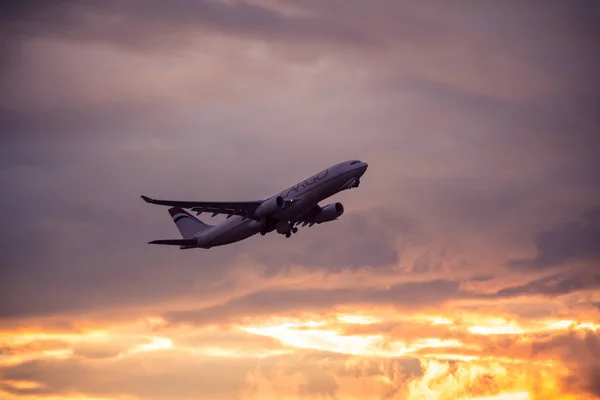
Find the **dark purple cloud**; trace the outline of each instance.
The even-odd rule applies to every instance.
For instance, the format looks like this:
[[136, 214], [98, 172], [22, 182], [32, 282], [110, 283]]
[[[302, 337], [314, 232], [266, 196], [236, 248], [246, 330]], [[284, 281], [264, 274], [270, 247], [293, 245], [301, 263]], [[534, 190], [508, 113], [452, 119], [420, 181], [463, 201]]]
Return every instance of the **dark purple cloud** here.
[[495, 296], [504, 297], [508, 297], [528, 295], [536, 295], [559, 296], [582, 290], [597, 290], [600, 286], [600, 274], [591, 271], [579, 270], [574, 269], [568, 273], [561, 273], [552, 275], [539, 279], [537, 279], [523, 285], [515, 286], [504, 288], [498, 291]]
[[157, 49], [168, 50], [173, 42], [189, 43], [192, 35], [212, 34], [229, 35], [236, 37], [249, 37], [261, 40], [290, 41], [329, 41], [359, 44], [369, 42], [369, 37], [365, 31], [336, 20], [322, 18], [317, 15], [287, 15], [276, 9], [244, 1], [229, 3], [216, 0], [204, 0], [196, 1], [178, 0], [170, 2], [130, 0], [114, 3], [92, 0], [81, 2], [65, 1], [51, 3], [29, 2], [8, 2], [1, 10], [5, 34], [18, 37], [53, 36], [75, 41], [89, 40], [140, 49]]
[[538, 253], [533, 259], [511, 260], [510, 264], [517, 268], [547, 268], [563, 264], [567, 262], [591, 262], [597, 265], [600, 264], [600, 208], [595, 208], [584, 213], [579, 221], [568, 221], [550, 229], [539, 232], [535, 237], [535, 241]]

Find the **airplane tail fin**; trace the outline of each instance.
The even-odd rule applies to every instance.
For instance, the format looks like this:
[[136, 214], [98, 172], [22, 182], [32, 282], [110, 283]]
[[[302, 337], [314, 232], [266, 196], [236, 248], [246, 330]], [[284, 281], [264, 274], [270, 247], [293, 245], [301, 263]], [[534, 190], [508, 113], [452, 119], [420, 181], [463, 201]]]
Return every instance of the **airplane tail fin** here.
[[197, 234], [206, 230], [210, 229], [212, 226], [205, 223], [190, 214], [181, 208], [177, 207], [172, 207], [168, 211], [182, 236], [185, 239], [191, 239]]

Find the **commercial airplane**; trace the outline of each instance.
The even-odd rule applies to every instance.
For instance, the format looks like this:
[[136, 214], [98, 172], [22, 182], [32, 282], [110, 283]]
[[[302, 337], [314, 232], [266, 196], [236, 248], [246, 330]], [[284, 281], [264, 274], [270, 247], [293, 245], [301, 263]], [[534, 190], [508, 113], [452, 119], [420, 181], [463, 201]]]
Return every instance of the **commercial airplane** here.
[[[318, 203], [341, 191], [358, 187], [361, 179], [369, 165], [356, 159], [336, 164], [265, 200], [234, 202], [180, 201], [153, 199], [143, 195], [142, 199], [148, 203], [170, 207], [169, 212], [183, 239], [154, 240], [148, 244], [176, 245], [181, 249], [200, 248], [207, 249], [240, 241], [259, 233], [264, 235], [274, 230], [288, 238], [299, 230], [295, 225], [310, 226], [335, 220], [343, 214], [344, 208], [342, 204], [337, 202], [321, 207]], [[228, 218], [216, 225], [206, 224], [183, 209], [189, 209], [199, 215], [204, 212], [211, 212], [213, 217], [218, 214], [225, 214]]]

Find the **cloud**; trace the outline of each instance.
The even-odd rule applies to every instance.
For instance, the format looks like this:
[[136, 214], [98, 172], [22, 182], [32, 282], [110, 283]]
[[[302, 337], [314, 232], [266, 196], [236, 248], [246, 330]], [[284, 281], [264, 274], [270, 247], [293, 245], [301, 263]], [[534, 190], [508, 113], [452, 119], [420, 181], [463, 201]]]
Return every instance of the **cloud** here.
[[[188, 324], [163, 326], [160, 330], [148, 331], [143, 324], [126, 322], [100, 328], [102, 333], [84, 332], [67, 336], [73, 350], [56, 359], [49, 353], [37, 360], [19, 360], [0, 366], [4, 392], [23, 395], [72, 393], [87, 396], [127, 395], [142, 398], [163, 396], [168, 393], [182, 399], [204, 396], [229, 397], [236, 395], [249, 398], [328, 395], [341, 397], [353, 395], [357, 397], [376, 394], [383, 398], [418, 396], [428, 393], [440, 393], [441, 397], [460, 391], [471, 396], [489, 396], [519, 390], [528, 390], [531, 395], [556, 394], [557, 384], [564, 378], [563, 392], [582, 393], [590, 388], [590, 382], [574, 379], [589, 376], [587, 369], [581, 369], [581, 374], [564, 375], [553, 361], [562, 360], [574, 369], [571, 360], [584, 366], [596, 357], [594, 334], [585, 325], [555, 326], [556, 320], [534, 320], [525, 317], [515, 325], [514, 320], [498, 326], [498, 314], [465, 313], [451, 321], [413, 310], [403, 313], [390, 313], [377, 306], [385, 321], [398, 321], [395, 327], [349, 315], [329, 314], [320, 319], [313, 316], [298, 322], [296, 310], [293, 318], [270, 318], [268, 322], [255, 320], [251, 325], [225, 325], [199, 328]], [[476, 332], [486, 326], [491, 329], [509, 327], [520, 328], [512, 332], [481, 334]], [[433, 307], [430, 311], [440, 314], [441, 307]], [[110, 349], [119, 347], [119, 355]], [[542, 375], [547, 378], [539, 385]]]
[[590, 261], [596, 263], [600, 260], [600, 250], [598, 246], [598, 237], [600, 237], [600, 209], [596, 208], [588, 211], [582, 215], [581, 221], [574, 221], [566, 222], [551, 229], [539, 232], [536, 236], [535, 241], [538, 253], [533, 259], [511, 260], [510, 265], [517, 267], [526, 267], [534, 269], [541, 269], [551, 267], [569, 262], [581, 262]]
[[541, 354], [550, 354], [558, 356], [569, 368], [569, 374], [565, 379], [564, 384], [570, 390], [574, 391], [583, 390], [595, 396], [600, 396], [599, 386], [600, 378], [598, 372], [600, 368], [600, 334], [597, 332], [571, 332], [566, 334], [558, 335], [550, 339], [533, 345], [533, 355], [538, 356]]
[[498, 291], [496, 295], [501, 297], [508, 296], [506, 297], [525, 295], [536, 295], [538, 294], [552, 296], [557, 296], [584, 290], [594, 290], [600, 287], [600, 274], [586, 274], [586, 271], [578, 271], [574, 270], [573, 272], [556, 274], [532, 281], [526, 284], [522, 285], [504, 288]]
[[371, 288], [357, 289], [347, 288], [327, 290], [319, 289], [291, 290], [281, 290], [273, 289], [261, 291], [231, 300], [224, 304], [198, 310], [178, 311], [173, 311], [166, 314], [165, 318], [171, 322], [178, 323], [191, 322], [201, 324], [207, 324], [222, 321], [234, 321], [238, 319], [255, 315], [264, 315], [286, 313], [292, 310], [296, 312], [331, 309], [337, 306], [342, 306], [366, 304], [371, 305], [391, 305], [395, 307], [402, 308], [439, 306], [457, 294], [461, 282], [441, 279], [432, 281], [399, 283], [386, 288]]
[[[448, 5], [381, 1], [244, 1], [106, 2], [88, 0], [81, 2], [3, 2], [1, 8], [0, 111], [0, 187], [4, 188], [0, 206], [0, 312], [3, 396], [9, 398], [28, 393], [114, 397], [197, 398], [198, 392], [210, 398], [369, 397], [490, 396], [513, 392], [515, 397], [552, 398], [558, 390], [582, 397], [597, 390], [597, 366], [592, 359], [596, 339], [581, 332], [598, 330], [597, 260], [599, 163], [598, 154], [598, 8], [594, 2], [501, 2], [485, 5], [468, 1]], [[148, 240], [179, 236], [164, 208], [144, 204], [138, 195], [199, 200], [241, 200], [267, 197], [337, 161], [362, 158], [370, 165], [359, 190], [344, 192], [322, 203], [341, 201], [347, 211], [338, 221], [302, 230], [290, 240], [278, 235], [258, 236], [224, 248], [190, 251], [147, 245]], [[291, 328], [285, 323], [303, 317], [314, 325]], [[361, 323], [349, 324], [335, 318], [342, 311]], [[131, 327], [129, 321], [161, 320]], [[572, 339], [556, 339], [573, 330]]]
[[33, 340], [35, 341], [28, 342], [24, 344], [14, 344], [16, 345], [3, 344], [0, 348], [0, 355], [10, 356], [28, 354], [33, 353], [33, 354], [48, 350], [59, 350], [63, 349], [68, 348], [68, 342], [64, 341], [56, 340]]
[[[65, 392], [86, 393], [93, 396], [108, 396], [120, 394], [132, 395], [144, 398], [163, 398], [167, 396], [176, 399], [184, 399], [197, 398], [200, 393], [207, 398], [230, 398], [244, 388], [244, 375], [251, 370], [252, 360], [212, 360], [187, 358], [183, 360], [174, 358], [156, 357], [148, 359], [144, 355], [122, 361], [116, 360], [98, 364], [92, 364], [74, 360], [38, 360], [23, 363], [19, 365], [2, 369], [2, 378], [6, 380], [21, 380], [38, 382], [44, 386], [33, 389], [16, 389], [3, 385], [3, 390], [16, 395], [24, 394], [57, 395]], [[194, 371], [188, 373], [181, 371]]]
[[140, 49], [153, 48], [170, 49], [173, 42], [190, 42], [190, 36], [214, 33], [259, 39], [294, 41], [298, 40], [348, 42], [355, 44], [369, 41], [366, 33], [335, 20], [326, 20], [317, 15], [289, 14], [271, 7], [244, 1], [230, 3], [216, 0], [204, 0], [195, 2], [179, 1], [172, 2], [168, 7], [159, 2], [140, 2], [135, 0], [109, 5], [103, 2], [91, 0], [75, 5], [66, 1], [45, 5], [27, 3], [4, 6], [2, 12], [5, 23], [4, 31], [14, 35], [54, 35], [71, 40], [93, 40]]
[[106, 343], [102, 344], [94, 343], [83, 343], [79, 343], [73, 346], [73, 358], [81, 358], [94, 360], [114, 358], [125, 351], [127, 347], [127, 343], [121, 343], [117, 344], [113, 343]]
[[339, 387], [334, 378], [322, 372], [312, 371], [307, 374], [306, 383], [301, 384], [299, 388], [299, 395], [308, 397], [321, 396], [330, 397], [334, 398]]

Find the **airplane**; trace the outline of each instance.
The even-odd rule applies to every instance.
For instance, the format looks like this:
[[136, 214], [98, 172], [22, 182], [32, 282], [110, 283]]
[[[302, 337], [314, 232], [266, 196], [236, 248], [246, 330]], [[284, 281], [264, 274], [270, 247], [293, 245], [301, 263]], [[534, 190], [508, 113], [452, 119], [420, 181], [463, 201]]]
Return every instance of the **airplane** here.
[[[318, 203], [342, 191], [359, 187], [360, 179], [368, 168], [368, 164], [359, 160], [351, 160], [336, 164], [264, 200], [227, 202], [197, 201], [157, 200], [141, 194], [142, 199], [147, 203], [171, 207], [168, 211], [183, 239], [173, 239], [155, 240], [147, 243], [177, 246], [181, 249], [203, 248], [208, 249], [233, 243], [246, 239], [258, 233], [264, 236], [268, 233], [274, 231], [289, 238], [299, 230], [295, 225], [310, 226], [336, 220], [344, 213], [343, 204], [336, 202], [321, 207]], [[213, 217], [219, 214], [227, 215], [226, 219], [217, 225], [208, 225], [184, 209], [189, 209], [199, 215], [205, 212], [211, 212]]]

